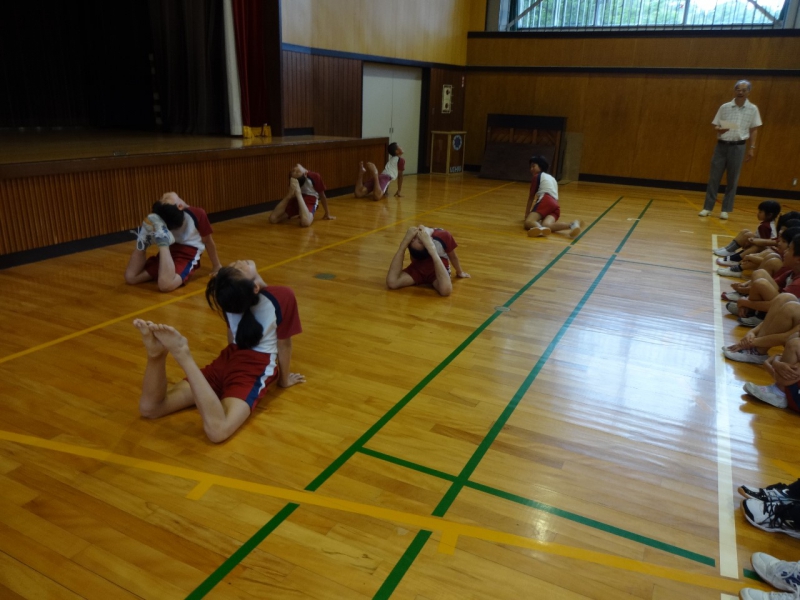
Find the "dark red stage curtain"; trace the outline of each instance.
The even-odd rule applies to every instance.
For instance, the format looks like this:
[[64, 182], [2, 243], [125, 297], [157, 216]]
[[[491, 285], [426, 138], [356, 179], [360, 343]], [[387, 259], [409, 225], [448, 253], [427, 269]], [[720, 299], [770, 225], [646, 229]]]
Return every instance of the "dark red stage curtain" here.
[[155, 80], [159, 96], [164, 131], [195, 134], [229, 134], [229, 121], [224, 34], [224, 16], [222, 2], [215, 0], [149, 0], [150, 14], [154, 51]]
[[269, 99], [267, 85], [265, 52], [265, 33], [263, 4], [261, 0], [232, 0], [232, 4], [235, 29], [237, 59], [242, 109], [242, 121], [245, 126], [258, 127], [269, 122]]

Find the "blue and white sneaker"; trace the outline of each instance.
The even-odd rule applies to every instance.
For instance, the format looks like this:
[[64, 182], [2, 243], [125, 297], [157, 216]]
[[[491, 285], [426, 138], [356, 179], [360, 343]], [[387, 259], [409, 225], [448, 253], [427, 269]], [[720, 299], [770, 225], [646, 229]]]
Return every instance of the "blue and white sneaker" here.
[[742, 600], [800, 600], [800, 592], [792, 592], [788, 593], [784, 592], [766, 592], [750, 588], [745, 588], [740, 591], [740, 596]]
[[765, 553], [757, 552], [751, 557], [751, 562], [755, 570], [762, 579], [777, 589], [792, 592], [797, 592], [800, 587], [800, 565], [796, 562], [781, 561]]
[[152, 233], [143, 225], [137, 229], [130, 232], [133, 233], [137, 236], [137, 250], [143, 251], [147, 249], [153, 242]]
[[160, 246], [168, 246], [176, 242], [173, 233], [171, 233], [166, 224], [161, 217], [156, 214], [152, 213], [147, 216], [143, 223], [143, 227], [149, 231], [150, 231], [154, 242]]
[[[761, 401], [771, 405], [777, 408], [786, 408], [789, 404], [785, 393], [775, 384], [768, 386], [759, 386], [751, 382], [746, 382], [743, 387], [744, 391], [748, 394]], [[739, 489], [741, 493], [742, 488]]]

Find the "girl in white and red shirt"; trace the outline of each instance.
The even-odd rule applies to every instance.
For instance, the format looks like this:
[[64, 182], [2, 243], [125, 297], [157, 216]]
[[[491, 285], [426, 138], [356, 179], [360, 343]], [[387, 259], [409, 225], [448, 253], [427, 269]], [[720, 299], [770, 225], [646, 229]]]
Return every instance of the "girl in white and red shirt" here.
[[[210, 306], [221, 313], [228, 326], [228, 345], [213, 362], [201, 369], [192, 356], [186, 338], [171, 326], [135, 319], [134, 324], [141, 334], [147, 353], [147, 362], [139, 406], [141, 415], [147, 418], [156, 418], [194, 406], [198, 408], [206, 435], [213, 442], [220, 442], [230, 437], [246, 420], [272, 383], [277, 381], [279, 387], [288, 387], [306, 381], [304, 376], [290, 371], [292, 348], [291, 338], [302, 331], [295, 295], [289, 287], [267, 286], [258, 274], [253, 261], [236, 261], [218, 272], [209, 282], [206, 289], [206, 297]], [[185, 372], [186, 378], [167, 389], [166, 358], [170, 353]]]

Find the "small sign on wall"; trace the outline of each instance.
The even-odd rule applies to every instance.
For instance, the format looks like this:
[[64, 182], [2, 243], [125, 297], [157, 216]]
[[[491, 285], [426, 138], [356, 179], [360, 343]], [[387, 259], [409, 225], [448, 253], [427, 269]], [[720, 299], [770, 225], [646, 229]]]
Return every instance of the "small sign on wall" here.
[[442, 98], [442, 106], [441, 110], [442, 114], [447, 114], [451, 113], [452, 95], [452, 85], [448, 84], [443, 85]]

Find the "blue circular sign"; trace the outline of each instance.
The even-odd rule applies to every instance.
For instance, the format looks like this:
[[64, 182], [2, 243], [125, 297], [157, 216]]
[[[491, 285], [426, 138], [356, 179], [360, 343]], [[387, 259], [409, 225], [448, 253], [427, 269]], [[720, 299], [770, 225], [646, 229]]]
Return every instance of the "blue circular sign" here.
[[452, 145], [453, 149], [457, 151], [460, 150], [463, 144], [463, 139], [461, 135], [455, 135], [452, 140]]

